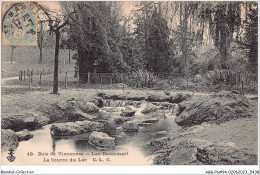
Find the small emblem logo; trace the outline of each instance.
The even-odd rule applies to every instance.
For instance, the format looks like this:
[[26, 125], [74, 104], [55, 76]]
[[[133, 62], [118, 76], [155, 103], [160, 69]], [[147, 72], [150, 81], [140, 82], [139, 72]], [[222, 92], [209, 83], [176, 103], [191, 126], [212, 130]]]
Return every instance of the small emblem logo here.
[[11, 147], [9, 150], [9, 154], [8, 152], [9, 156], [7, 156], [7, 159], [11, 162], [13, 162], [14, 161], [16, 157], [14, 155], [14, 151]]

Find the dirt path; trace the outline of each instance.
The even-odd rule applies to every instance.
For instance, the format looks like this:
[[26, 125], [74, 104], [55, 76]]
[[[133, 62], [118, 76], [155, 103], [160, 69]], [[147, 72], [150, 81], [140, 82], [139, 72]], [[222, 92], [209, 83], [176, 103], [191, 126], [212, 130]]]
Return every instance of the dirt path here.
[[17, 77], [10, 77], [6, 78], [1, 78], [1, 82], [2, 88], [3, 86], [6, 87], [6, 82], [11, 80], [15, 80], [19, 78]]

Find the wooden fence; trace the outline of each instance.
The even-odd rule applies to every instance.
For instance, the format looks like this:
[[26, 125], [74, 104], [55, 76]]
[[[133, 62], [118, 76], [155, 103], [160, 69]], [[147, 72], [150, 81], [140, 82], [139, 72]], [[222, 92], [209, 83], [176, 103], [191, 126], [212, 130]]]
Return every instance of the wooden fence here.
[[238, 85], [242, 84], [246, 85], [257, 84], [258, 80], [258, 76], [257, 74], [253, 74], [246, 71], [242, 72], [235, 72], [228, 70], [216, 70], [208, 73], [204, 76], [207, 80], [213, 84], [225, 83], [227, 85]]
[[[127, 80], [126, 77], [134, 77], [133, 73], [79, 73], [85, 78], [83, 79], [87, 79], [89, 84], [110, 84], [123, 83]], [[153, 73], [153, 75], [163, 79], [167, 77], [168, 73], [160, 72], [155, 72], [157, 73]]]
[[[18, 72], [18, 80], [19, 78], [20, 82], [24, 82], [24, 84], [29, 85], [29, 87], [33, 84], [42, 85], [42, 81], [45, 80], [45, 81], [47, 80], [52, 81], [53, 70], [49, 68], [45, 68], [41, 69], [32, 70], [34, 69], [32, 69], [22, 70]], [[67, 84], [68, 80], [68, 72], [71, 72], [70, 69], [71, 68], [65, 69], [60, 68], [59, 70], [59, 74], [65, 74], [65, 79], [64, 83]], [[49, 76], [48, 77], [48, 78], [45, 77]], [[74, 78], [73, 81], [75, 81]], [[51, 79], [50, 77], [51, 76]]]
[[[95, 86], [112, 87], [113, 84], [126, 84], [130, 87], [135, 87], [133, 83], [137, 83], [130, 79], [135, 76], [134, 73], [82, 73], [80, 77], [85, 76], [87, 82], [79, 82], [79, 73], [75, 74], [74, 70], [72, 71], [69, 69], [59, 69], [59, 86], [64, 88], [72, 87], [76, 87], [80, 86], [85, 87], [86, 85], [95, 87]], [[257, 84], [258, 78], [257, 74], [253, 74], [248, 72], [237, 72], [235, 73], [228, 70], [215, 70], [208, 73], [202, 76], [209, 84], [214, 85], [223, 84], [230, 85], [231, 88], [237, 86], [243, 93], [245, 88], [254, 88]], [[46, 68], [41, 70], [27, 70], [19, 71], [19, 84], [23, 84], [30, 87], [32, 85], [47, 86], [51, 87], [53, 83], [53, 70]], [[186, 77], [181, 77], [170, 75], [170, 77], [168, 73], [157, 72], [152, 74], [161, 79], [166, 80], [169, 85], [176, 85], [176, 81], [180, 78], [180, 82]], [[189, 81], [192, 81], [192, 78], [189, 78]], [[145, 81], [143, 82], [148, 84], [150, 83]], [[148, 85], [143, 87], [149, 87]], [[182, 87], [181, 83], [179, 86]]]

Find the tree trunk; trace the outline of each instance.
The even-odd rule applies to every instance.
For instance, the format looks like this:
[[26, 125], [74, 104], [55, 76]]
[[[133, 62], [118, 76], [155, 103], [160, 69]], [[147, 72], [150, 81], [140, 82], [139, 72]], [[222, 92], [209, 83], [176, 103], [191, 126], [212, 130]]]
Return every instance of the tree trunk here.
[[180, 26], [182, 31], [181, 36], [181, 49], [182, 53], [181, 58], [182, 56], [181, 70], [182, 68], [181, 73], [187, 78], [187, 59], [188, 45], [187, 45], [188, 25], [188, 2], [180, 2]]
[[[220, 44], [220, 48], [219, 50], [221, 58], [221, 65], [222, 69], [226, 69], [227, 67], [226, 63], [228, 55], [227, 52], [227, 37], [228, 37], [226, 33], [226, 29], [225, 31], [222, 27], [222, 30], [220, 32], [220, 39], [221, 37]], [[223, 25], [225, 25], [224, 23]]]
[[71, 51], [69, 47], [69, 66], [70, 64], [70, 51]]
[[183, 27], [183, 54], [185, 61], [185, 74], [187, 82], [187, 87], [188, 85], [188, 62], [187, 58], [188, 54], [187, 55], [188, 49], [188, 45], [187, 47], [188, 40], [187, 42], [188, 38], [187, 39], [188, 31], [188, 9], [189, 11], [188, 3], [190, 2], [185, 2], [184, 7], [184, 12]]
[[13, 63], [13, 51], [15, 47], [13, 46], [11, 46], [11, 58], [10, 63]]
[[58, 68], [59, 58], [58, 60], [59, 56], [59, 43], [60, 33], [59, 31], [55, 31], [56, 38], [55, 53], [55, 60], [54, 71], [54, 75], [53, 90], [53, 94], [58, 94]]
[[88, 82], [88, 78], [87, 73], [89, 72], [93, 72], [94, 64], [94, 58], [89, 56], [95, 54], [88, 53], [84, 47], [83, 47], [81, 43], [79, 43], [77, 44], [78, 56], [79, 73], [79, 79], [80, 83], [86, 83]]
[[42, 45], [40, 48], [40, 55], [39, 64], [42, 64]]
[[40, 40], [39, 44], [40, 54], [39, 64], [42, 64], [42, 52], [43, 44], [42, 46], [43, 40], [43, 35], [42, 31], [43, 33], [42, 25], [42, 21], [40, 21], [41, 28], [40, 29]]

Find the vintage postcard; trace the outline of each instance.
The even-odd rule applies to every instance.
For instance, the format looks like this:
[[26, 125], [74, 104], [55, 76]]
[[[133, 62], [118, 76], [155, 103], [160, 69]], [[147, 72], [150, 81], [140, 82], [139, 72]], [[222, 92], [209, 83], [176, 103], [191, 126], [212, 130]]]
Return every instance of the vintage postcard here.
[[[1, 6], [1, 165], [8, 165], [125, 165], [250, 165], [255, 166], [259, 165], [258, 148], [258, 1], [252, 1], [99, 1], [2, 1]], [[233, 174], [259, 174], [259, 168], [253, 169], [232, 169]], [[208, 169], [204, 174], [229, 173], [218, 170]]]

